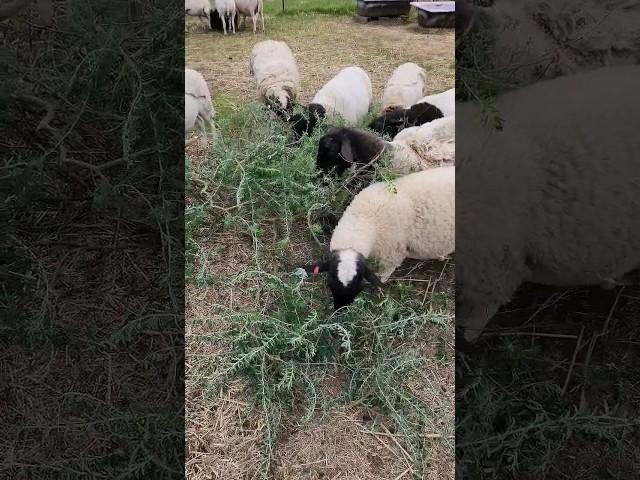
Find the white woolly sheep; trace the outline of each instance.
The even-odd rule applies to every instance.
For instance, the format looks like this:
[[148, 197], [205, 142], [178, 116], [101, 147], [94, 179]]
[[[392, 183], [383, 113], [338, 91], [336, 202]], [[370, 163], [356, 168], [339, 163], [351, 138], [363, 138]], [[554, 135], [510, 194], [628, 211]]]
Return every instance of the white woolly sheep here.
[[[206, 125], [210, 125], [212, 140], [215, 136], [215, 131], [214, 120], [215, 114], [209, 89], [205, 80], [199, 72], [189, 68], [185, 68], [185, 137], [189, 133], [197, 129], [201, 132], [203, 136], [202, 140], [206, 142]], [[186, 143], [190, 146], [194, 140]]]
[[247, 21], [246, 20], [246, 15], [250, 16], [253, 24], [253, 33], [256, 34], [258, 16], [260, 16], [262, 21], [262, 31], [265, 31], [264, 19], [263, 6], [263, 0], [235, 0], [236, 10], [238, 15], [241, 14], [243, 15], [243, 22]]
[[306, 109], [306, 115], [296, 114], [289, 118], [296, 138], [300, 138], [304, 133], [311, 134], [316, 126], [318, 120], [327, 116], [335, 115], [341, 117], [349, 124], [353, 125], [362, 121], [369, 110], [373, 98], [371, 82], [369, 76], [362, 68], [355, 66], [349, 66], [341, 70], [318, 91]]
[[330, 128], [320, 140], [316, 160], [316, 167], [324, 173], [332, 172], [340, 177], [347, 169], [353, 166], [360, 169], [372, 168], [372, 164], [382, 156], [383, 150], [390, 149], [393, 153], [391, 164], [394, 171], [403, 174], [434, 167], [455, 164], [455, 117], [444, 117], [417, 127], [407, 128], [399, 133], [393, 141], [388, 142], [367, 131], [350, 128]]
[[223, 28], [224, 35], [226, 35], [228, 30], [227, 23], [230, 23], [232, 33], [236, 34], [235, 33], [235, 29], [236, 5], [235, 0], [214, 0], [215, 9], [219, 14], [222, 20]]
[[[328, 283], [333, 295], [335, 309], [350, 305], [363, 288], [365, 279], [377, 286], [385, 283], [406, 258], [425, 260], [436, 259], [443, 260], [455, 250], [455, 167], [439, 167], [397, 178], [391, 188], [386, 182], [379, 182], [369, 186], [356, 195], [342, 216], [332, 235], [329, 260], [309, 268], [315, 274], [328, 272]], [[365, 260], [372, 256], [379, 262], [375, 274], [367, 265]]]
[[382, 113], [397, 109], [407, 109], [418, 102], [419, 99], [426, 95], [426, 73], [424, 69], [416, 64], [408, 62], [397, 67], [387, 81], [383, 94], [382, 101]]
[[553, 286], [613, 285], [628, 272], [640, 267], [640, 178], [638, 168], [640, 103], [629, 101], [640, 83], [640, 66], [607, 68], [545, 81], [498, 96], [494, 104], [502, 119], [502, 130], [497, 133], [482, 125], [481, 107], [474, 102], [461, 104], [456, 115], [461, 129], [465, 132], [465, 141], [457, 144], [457, 191], [458, 245], [456, 256], [457, 319], [467, 341], [475, 341], [500, 306], [508, 302], [518, 287], [526, 281]]
[[210, 29], [211, 29], [211, 20], [210, 18], [211, 8], [209, 0], [185, 0], [185, 14], [189, 16], [197, 17], [200, 21]]
[[439, 93], [426, 96], [420, 99], [417, 103], [420, 104], [429, 104], [439, 109], [444, 117], [455, 115], [455, 87]]
[[259, 100], [280, 114], [291, 110], [299, 89], [299, 73], [293, 53], [285, 42], [270, 40], [266, 40], [256, 44], [252, 50], [250, 57], [249, 73], [255, 78], [257, 86], [257, 95]]

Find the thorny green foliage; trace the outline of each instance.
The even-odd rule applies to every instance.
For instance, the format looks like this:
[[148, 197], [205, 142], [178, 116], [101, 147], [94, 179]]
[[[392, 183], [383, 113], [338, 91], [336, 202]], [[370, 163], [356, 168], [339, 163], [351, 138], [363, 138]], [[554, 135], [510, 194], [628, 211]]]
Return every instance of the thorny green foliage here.
[[184, 428], [182, 382], [182, 263], [183, 201], [181, 147], [174, 139], [182, 137], [182, 13], [168, 3], [100, 1], [55, 2], [54, 28], [37, 28], [26, 13], [4, 23], [5, 35], [0, 54], [1, 147], [3, 163], [0, 174], [3, 196], [0, 246], [2, 283], [1, 372], [5, 403], [0, 450], [5, 461], [0, 468], [2, 478], [67, 478], [90, 475], [94, 478], [176, 478], [182, 474]]
[[[355, 193], [344, 186], [345, 179], [332, 180], [323, 186], [315, 174], [315, 152], [319, 138], [327, 130], [321, 127], [297, 147], [290, 148], [291, 136], [286, 125], [272, 117], [262, 106], [250, 103], [237, 108], [218, 97], [220, 139], [206, 160], [190, 167], [188, 178], [187, 238], [189, 243], [188, 272], [192, 281], [210, 283], [219, 288], [233, 288], [248, 278], [260, 278], [259, 289], [255, 294], [263, 299], [254, 309], [237, 311], [216, 304], [212, 313], [228, 319], [234, 327], [228, 337], [217, 339], [231, 346], [232, 358], [226, 367], [207, 382], [207, 389], [217, 391], [230, 379], [237, 375], [248, 377], [263, 412], [267, 428], [264, 438], [261, 475], [268, 479], [275, 444], [282, 421], [293, 405], [302, 404], [304, 418], [308, 420], [320, 409], [326, 409], [317, 391], [328, 365], [344, 371], [348, 378], [346, 390], [339, 401], [348, 400], [381, 409], [393, 419], [396, 429], [401, 432], [414, 462], [416, 478], [420, 478], [424, 454], [421, 433], [440, 429], [434, 417], [399, 378], [409, 382], [418, 369], [424, 368], [423, 359], [414, 350], [399, 346], [402, 341], [416, 337], [421, 328], [435, 324], [448, 333], [453, 327], [452, 302], [435, 296], [432, 304], [423, 305], [412, 288], [401, 285], [389, 291], [384, 299], [369, 294], [360, 296], [345, 315], [336, 316], [328, 306], [329, 294], [322, 282], [306, 282], [295, 273], [268, 273], [261, 262], [266, 249], [284, 250], [293, 235], [301, 236], [294, 229], [306, 224], [304, 236], [311, 243], [316, 239], [324, 250], [328, 240], [317, 223], [320, 215], [332, 212], [337, 219]], [[215, 230], [234, 229], [252, 237], [254, 246], [253, 265], [235, 278], [212, 278], [199, 268], [198, 229], [211, 225]], [[282, 226], [279, 240], [264, 239], [263, 231], [274, 222]], [[376, 179], [392, 176], [382, 166], [376, 174]]]

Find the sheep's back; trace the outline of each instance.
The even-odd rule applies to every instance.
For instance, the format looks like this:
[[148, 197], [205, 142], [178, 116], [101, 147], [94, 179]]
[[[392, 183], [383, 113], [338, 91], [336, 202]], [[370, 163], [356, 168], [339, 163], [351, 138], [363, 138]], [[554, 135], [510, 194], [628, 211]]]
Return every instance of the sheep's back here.
[[267, 78], [277, 78], [297, 84], [299, 77], [297, 66], [293, 54], [287, 45], [283, 42], [269, 40], [257, 44], [252, 51], [251, 56], [251, 70], [256, 80], [259, 84]]
[[185, 68], [185, 92], [196, 97], [203, 97], [210, 102], [211, 100], [211, 96], [210, 91], [206, 82], [203, 76], [198, 72], [192, 69]]
[[370, 80], [365, 71], [358, 67], [347, 67], [341, 71], [321, 88], [313, 98], [311, 103], [316, 103], [324, 106], [328, 113], [340, 115], [350, 123], [355, 124], [361, 121], [369, 110], [372, 98], [372, 89]]
[[425, 95], [426, 85], [426, 73], [423, 68], [414, 63], [405, 63], [396, 68], [388, 80], [386, 84], [382, 99], [382, 111], [392, 108], [409, 108], [416, 103]]

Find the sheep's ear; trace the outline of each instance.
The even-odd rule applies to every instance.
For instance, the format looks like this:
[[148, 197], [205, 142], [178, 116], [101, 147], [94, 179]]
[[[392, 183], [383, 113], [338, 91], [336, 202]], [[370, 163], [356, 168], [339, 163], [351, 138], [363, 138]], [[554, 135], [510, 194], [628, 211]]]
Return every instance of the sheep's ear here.
[[382, 288], [384, 286], [383, 285], [380, 279], [377, 275], [369, 266], [365, 264], [364, 271], [364, 278], [370, 283], [378, 288]]
[[345, 161], [350, 164], [354, 163], [354, 158], [350, 140], [347, 138], [343, 138], [341, 145], [340, 154]]

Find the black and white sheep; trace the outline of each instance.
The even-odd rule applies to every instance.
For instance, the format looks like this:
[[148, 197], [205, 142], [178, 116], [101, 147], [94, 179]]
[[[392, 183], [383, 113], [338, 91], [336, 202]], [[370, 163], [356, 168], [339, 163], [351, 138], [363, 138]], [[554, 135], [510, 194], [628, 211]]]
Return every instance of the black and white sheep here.
[[[394, 180], [392, 189], [387, 182], [379, 182], [369, 186], [356, 195], [342, 216], [332, 235], [329, 259], [307, 268], [315, 275], [326, 271], [328, 278], [328, 285], [332, 293], [336, 310], [351, 304], [365, 286], [365, 280], [380, 287], [402, 263], [407, 258], [426, 260], [435, 259], [443, 260], [455, 250], [455, 167], [440, 167], [408, 175]], [[378, 263], [377, 272], [368, 266], [366, 260], [372, 256]]]
[[369, 110], [373, 98], [371, 82], [369, 76], [362, 68], [355, 66], [349, 66], [341, 70], [317, 92], [303, 114], [292, 115], [289, 120], [296, 138], [302, 137], [305, 133], [312, 134], [319, 120], [331, 116], [338, 116], [348, 123], [354, 125], [362, 121]]
[[256, 44], [252, 50], [250, 57], [249, 73], [255, 78], [257, 86], [257, 96], [259, 100], [283, 116], [286, 112], [290, 112], [297, 97], [299, 86], [299, 73], [295, 59], [291, 50], [284, 41], [265, 40]]
[[597, 69], [591, 72], [555, 78], [498, 96], [494, 104], [502, 120], [502, 131], [495, 132], [482, 125], [482, 108], [474, 102], [459, 105], [456, 117], [465, 133], [464, 141], [457, 144], [457, 219], [456, 286], [457, 318], [467, 341], [475, 341], [500, 306], [508, 302], [518, 287], [526, 281], [553, 286], [613, 285], [624, 275], [640, 266], [640, 173], [638, 169], [640, 102], [629, 101], [640, 83], [640, 66]]
[[208, 0], [185, 0], [185, 15], [189, 16], [196, 17], [207, 27], [211, 30], [211, 21], [210, 17], [211, 11], [211, 6]]
[[367, 131], [353, 128], [330, 128], [320, 140], [316, 160], [316, 167], [324, 174], [332, 173], [340, 177], [348, 168], [372, 169], [374, 164], [382, 155], [385, 149], [389, 149], [392, 153], [391, 165], [394, 171], [403, 174], [435, 167], [433, 166], [455, 165], [455, 117], [443, 117], [417, 127], [411, 127], [400, 132], [393, 141], [388, 142]]
[[[199, 72], [189, 68], [185, 68], [185, 138], [191, 131], [198, 130], [203, 136], [200, 142], [206, 142], [206, 126], [209, 125], [212, 139], [215, 138], [215, 129], [214, 122], [215, 112], [212, 103], [210, 91], [204, 78]], [[186, 143], [186, 145], [192, 144], [195, 139]]]
[[455, 115], [455, 89], [450, 89], [443, 92], [423, 97], [408, 109], [396, 109], [388, 111], [375, 119], [369, 124], [368, 128], [381, 134], [386, 134], [393, 138], [403, 129], [409, 127], [422, 125], [442, 117]]

